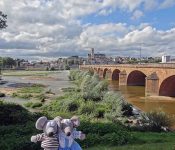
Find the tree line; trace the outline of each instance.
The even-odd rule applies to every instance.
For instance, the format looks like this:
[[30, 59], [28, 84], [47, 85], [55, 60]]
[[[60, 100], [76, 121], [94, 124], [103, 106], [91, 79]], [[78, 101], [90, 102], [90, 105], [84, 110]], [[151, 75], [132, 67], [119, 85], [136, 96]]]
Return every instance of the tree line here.
[[13, 66], [16, 66], [16, 60], [10, 57], [0, 57], [0, 68], [13, 68]]

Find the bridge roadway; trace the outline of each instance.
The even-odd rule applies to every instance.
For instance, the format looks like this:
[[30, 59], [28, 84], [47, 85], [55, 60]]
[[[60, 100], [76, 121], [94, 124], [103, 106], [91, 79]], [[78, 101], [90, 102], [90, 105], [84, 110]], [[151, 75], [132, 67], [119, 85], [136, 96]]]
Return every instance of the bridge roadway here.
[[148, 96], [166, 96], [175, 97], [175, 64], [125, 64], [117, 65], [81, 65], [78, 67], [82, 70], [90, 70], [97, 73], [100, 77], [107, 78], [110, 80], [119, 80], [119, 85], [123, 85], [125, 86], [129, 85], [136, 86], [145, 86], [145, 95]]

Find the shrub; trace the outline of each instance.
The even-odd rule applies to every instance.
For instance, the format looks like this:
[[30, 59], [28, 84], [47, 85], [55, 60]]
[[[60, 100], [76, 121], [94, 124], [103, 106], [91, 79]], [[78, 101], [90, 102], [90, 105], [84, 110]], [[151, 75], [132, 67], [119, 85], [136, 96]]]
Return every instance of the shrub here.
[[79, 129], [80, 130], [84, 132], [87, 135], [85, 140], [84, 141], [80, 141], [81, 145], [83, 145], [83, 147], [89, 147], [95, 145], [122, 145], [128, 143], [132, 138], [130, 134], [126, 128], [120, 124], [119, 123], [113, 124], [115, 123], [98, 123], [86, 122], [82, 121], [80, 126]]
[[[79, 104], [77, 101], [68, 101], [67, 106], [65, 106], [65, 109], [70, 112], [73, 112], [78, 110]], [[65, 103], [64, 102], [64, 104], [65, 104]], [[63, 107], [64, 109], [64, 106]]]
[[65, 67], [65, 70], [70, 70], [70, 66], [69, 65], [65, 65], [64, 69]]
[[133, 113], [133, 109], [131, 104], [127, 103], [123, 103], [122, 108], [122, 114], [125, 116], [132, 116], [133, 115], [132, 111]]
[[0, 141], [0, 148], [3, 150], [7, 149], [10, 150], [32, 150], [37, 150], [41, 149], [40, 143], [31, 143], [31, 141], [29, 140], [32, 135], [37, 135], [35, 134], [39, 133], [34, 126], [35, 122], [30, 122], [24, 125], [16, 125], [0, 126], [0, 134], [1, 132]]
[[103, 103], [104, 102], [107, 104], [108, 108], [106, 111], [105, 116], [106, 118], [110, 120], [115, 121], [117, 118], [118, 117], [122, 116], [122, 108], [124, 101], [120, 94], [119, 94], [112, 92], [108, 92], [104, 95], [103, 99]]
[[4, 93], [0, 93], [0, 97], [5, 97], [5, 94]]
[[33, 94], [21, 94], [17, 96], [20, 98], [27, 99], [29, 99], [34, 96], [31, 95]]
[[79, 111], [79, 114], [84, 114], [89, 115], [95, 113], [96, 106], [94, 102], [92, 101], [88, 101], [86, 102], [81, 104], [78, 111]]
[[82, 92], [83, 98], [87, 100], [88, 99], [90, 99], [94, 101], [98, 101], [102, 100], [103, 94], [107, 89], [108, 85], [109, 84], [105, 81], [100, 81], [99, 76], [96, 74], [92, 75], [94, 76], [86, 75], [85, 77], [82, 81], [81, 85], [80, 87]]
[[40, 102], [35, 102], [37, 103], [33, 103], [31, 106], [31, 108], [41, 107], [42, 105], [42, 103]]
[[31, 120], [31, 115], [26, 109], [21, 106], [17, 104], [9, 103], [0, 103], [0, 118], [1, 122], [0, 120], [0, 125], [18, 124], [22, 124], [28, 122], [26, 121]]
[[172, 118], [168, 115], [160, 110], [157, 110], [149, 112], [142, 116], [143, 117], [142, 121], [144, 124], [144, 128], [145, 130], [156, 131], [161, 131], [162, 129], [162, 127], [171, 127], [171, 126], [173, 122]]
[[52, 67], [51, 66], [50, 71], [55, 71], [55, 69], [56, 68]]
[[12, 97], [17, 97], [19, 94], [15, 92], [13, 94], [12, 92]]
[[32, 87], [26, 87], [22, 88], [17, 92], [22, 93], [40, 93], [44, 90], [43, 87], [44, 86], [33, 84], [35, 85], [30, 86]]

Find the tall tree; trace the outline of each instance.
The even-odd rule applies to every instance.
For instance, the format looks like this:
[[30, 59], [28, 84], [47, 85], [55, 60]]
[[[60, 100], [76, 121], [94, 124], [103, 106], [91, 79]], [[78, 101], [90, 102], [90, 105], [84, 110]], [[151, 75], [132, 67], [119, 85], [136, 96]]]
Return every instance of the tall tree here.
[[0, 12], [0, 30], [7, 27], [7, 15], [3, 14], [1, 10]]

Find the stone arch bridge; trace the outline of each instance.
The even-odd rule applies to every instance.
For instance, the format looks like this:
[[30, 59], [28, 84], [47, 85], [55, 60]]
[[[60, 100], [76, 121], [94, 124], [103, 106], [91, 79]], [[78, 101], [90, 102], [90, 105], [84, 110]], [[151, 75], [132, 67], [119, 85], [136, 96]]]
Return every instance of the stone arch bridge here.
[[119, 85], [124, 85], [141, 86], [145, 86], [145, 95], [148, 96], [166, 96], [175, 97], [175, 64], [141, 64], [133, 65], [127, 64], [121, 65], [81, 65], [80, 68], [82, 70], [90, 70], [95, 72], [99, 74], [100, 77], [107, 78], [111, 80], [119, 80]]

